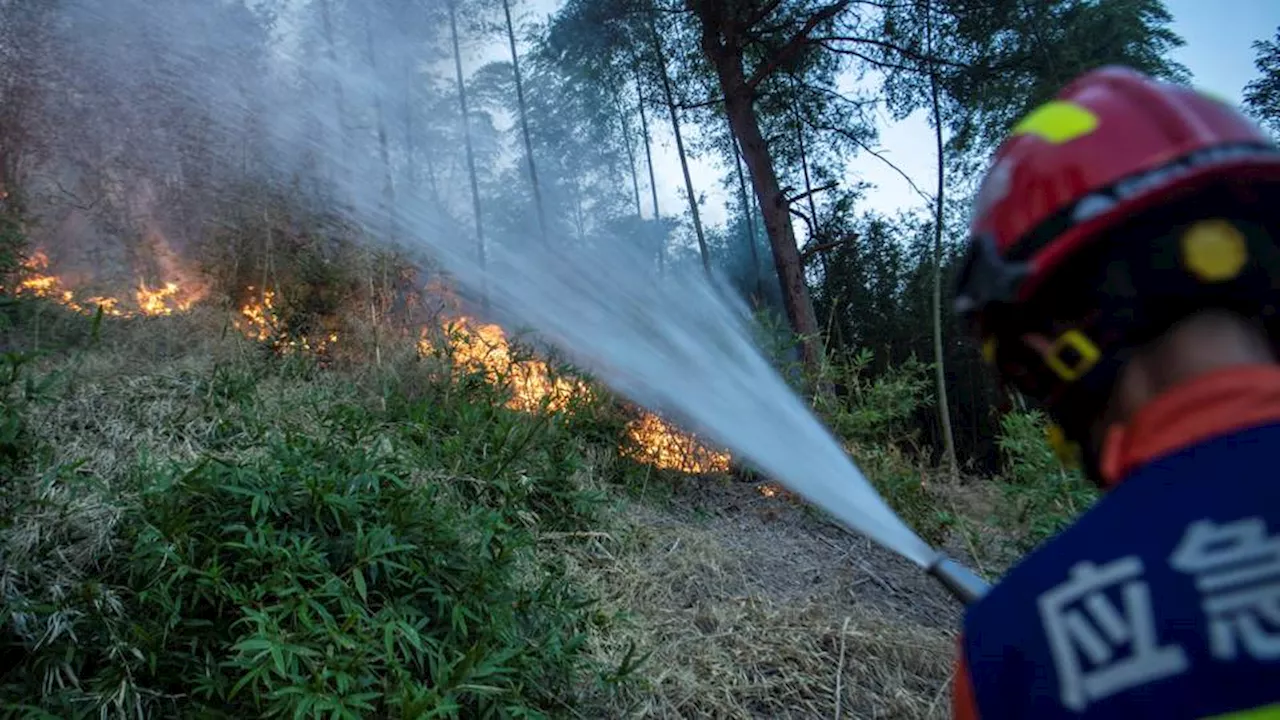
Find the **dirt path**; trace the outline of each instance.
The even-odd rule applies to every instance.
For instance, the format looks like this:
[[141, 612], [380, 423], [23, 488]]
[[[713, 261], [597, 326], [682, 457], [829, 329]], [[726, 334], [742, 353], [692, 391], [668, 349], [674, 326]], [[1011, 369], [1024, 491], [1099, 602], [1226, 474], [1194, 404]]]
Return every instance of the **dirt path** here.
[[682, 484], [672, 497], [626, 501], [619, 536], [584, 561], [608, 605], [630, 616], [628, 631], [597, 639], [602, 649], [616, 654], [630, 640], [654, 652], [643, 670], [648, 684], [640, 693], [612, 699], [608, 717], [843, 718], [944, 718], [948, 715], [950, 666], [960, 607], [915, 566], [785, 499], [764, 497], [751, 483], [699, 479]]
[[793, 501], [779, 496], [766, 497], [751, 483], [708, 480], [687, 483], [665, 507], [637, 506], [636, 511], [656, 528], [695, 528], [706, 533], [737, 558], [741, 575], [737, 579], [741, 593], [757, 595], [781, 604], [823, 600], [829, 602], [847, 601], [851, 605], [871, 605], [883, 611], [928, 626], [952, 628], [960, 621], [960, 606], [916, 566], [860, 535], [852, 534]]

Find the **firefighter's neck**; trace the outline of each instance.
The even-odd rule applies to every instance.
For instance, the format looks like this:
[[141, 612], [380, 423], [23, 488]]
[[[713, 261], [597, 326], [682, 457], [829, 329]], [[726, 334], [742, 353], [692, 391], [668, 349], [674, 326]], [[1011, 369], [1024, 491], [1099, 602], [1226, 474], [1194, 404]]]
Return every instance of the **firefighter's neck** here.
[[1108, 427], [1118, 423], [1126, 424], [1137, 411], [1161, 394], [1175, 386], [1205, 374], [1232, 367], [1277, 363], [1265, 333], [1258, 325], [1227, 311], [1209, 310], [1190, 316], [1144, 347], [1126, 364], [1114, 389], [1106, 412], [1094, 429], [1094, 437], [1100, 443]]

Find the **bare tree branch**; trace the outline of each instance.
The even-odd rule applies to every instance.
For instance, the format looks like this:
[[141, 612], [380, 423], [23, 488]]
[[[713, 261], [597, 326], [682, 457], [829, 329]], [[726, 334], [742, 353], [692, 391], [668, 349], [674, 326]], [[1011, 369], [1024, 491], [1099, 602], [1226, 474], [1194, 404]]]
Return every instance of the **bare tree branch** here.
[[912, 73], [919, 73], [919, 68], [876, 60], [858, 51], [842, 48], [833, 47], [824, 43], [823, 47], [830, 51], [838, 54], [856, 57], [876, 67], [884, 69], [889, 69]]
[[686, 110], [691, 110], [718, 105], [724, 103], [724, 97], [717, 97], [710, 100], [694, 103], [677, 102], [676, 104], [679, 109]]
[[776, 10], [782, 4], [782, 0], [771, 0], [763, 5], [759, 10], [748, 17], [746, 21], [741, 24], [744, 29], [748, 29], [762, 21]]
[[60, 181], [54, 179], [54, 184], [62, 193], [70, 199], [70, 204], [74, 207], [81, 210], [88, 211], [96, 207], [103, 199], [101, 196], [96, 200], [88, 204], [73, 192], [65, 188]]
[[860, 236], [856, 233], [848, 233], [846, 236], [838, 240], [828, 242], [805, 249], [801, 254], [801, 260], [807, 263], [820, 253], [826, 252], [857, 241]]
[[809, 236], [812, 237], [816, 236], [816, 231], [813, 222], [804, 212], [793, 207], [789, 207], [788, 210], [791, 215], [798, 217], [804, 221], [809, 231]]
[[794, 203], [805, 199], [812, 195], [828, 190], [833, 189], [839, 186], [839, 182], [833, 181], [822, 186], [811, 189], [794, 197], [785, 199], [785, 202]]
[[916, 193], [928, 203], [933, 203], [933, 196], [926, 193], [918, 187], [908, 174], [877, 151], [871, 148], [859, 137], [843, 128], [814, 124], [810, 124], [813, 129], [837, 133], [874, 157], [882, 161], [901, 176]]
[[929, 55], [925, 55], [911, 49], [902, 47], [888, 42], [872, 38], [838, 35], [811, 38], [813, 42], [820, 43], [843, 42], [860, 45], [870, 45], [895, 52], [907, 58], [920, 63], [942, 65], [962, 69], [968, 69], [972, 66]]
[[840, 0], [821, 9], [808, 18], [800, 30], [788, 40], [786, 44], [757, 69], [746, 82], [747, 88], [752, 91], [765, 79], [778, 69], [793, 60], [810, 41], [810, 34], [821, 24], [837, 16], [851, 4], [852, 0]]

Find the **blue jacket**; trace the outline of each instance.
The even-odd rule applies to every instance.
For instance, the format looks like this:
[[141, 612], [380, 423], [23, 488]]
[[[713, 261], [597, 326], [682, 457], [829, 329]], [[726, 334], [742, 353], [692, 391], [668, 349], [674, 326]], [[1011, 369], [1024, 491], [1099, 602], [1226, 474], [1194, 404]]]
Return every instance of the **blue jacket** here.
[[1074, 525], [1027, 556], [986, 596], [966, 611], [952, 707], [957, 720], [1013, 718], [1170, 718], [1280, 719], [1280, 368], [1268, 366], [1222, 371], [1177, 387], [1142, 410], [1127, 427], [1113, 431], [1104, 445], [1102, 471], [1111, 484], [1106, 495]]

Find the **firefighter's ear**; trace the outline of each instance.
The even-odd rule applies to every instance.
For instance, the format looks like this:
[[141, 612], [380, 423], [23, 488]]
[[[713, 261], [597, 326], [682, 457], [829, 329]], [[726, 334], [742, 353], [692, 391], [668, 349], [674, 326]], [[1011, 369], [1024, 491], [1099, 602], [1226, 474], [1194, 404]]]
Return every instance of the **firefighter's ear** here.
[[1052, 341], [1048, 336], [1038, 333], [1026, 333], [1020, 336], [1020, 338], [1023, 344], [1034, 352], [1042, 357], [1046, 356], [1050, 352], [1053, 345]]
[[1079, 445], [1069, 439], [1063, 429], [1055, 423], [1050, 423], [1046, 429], [1047, 440], [1059, 462], [1069, 470], [1082, 468], [1082, 452]]

